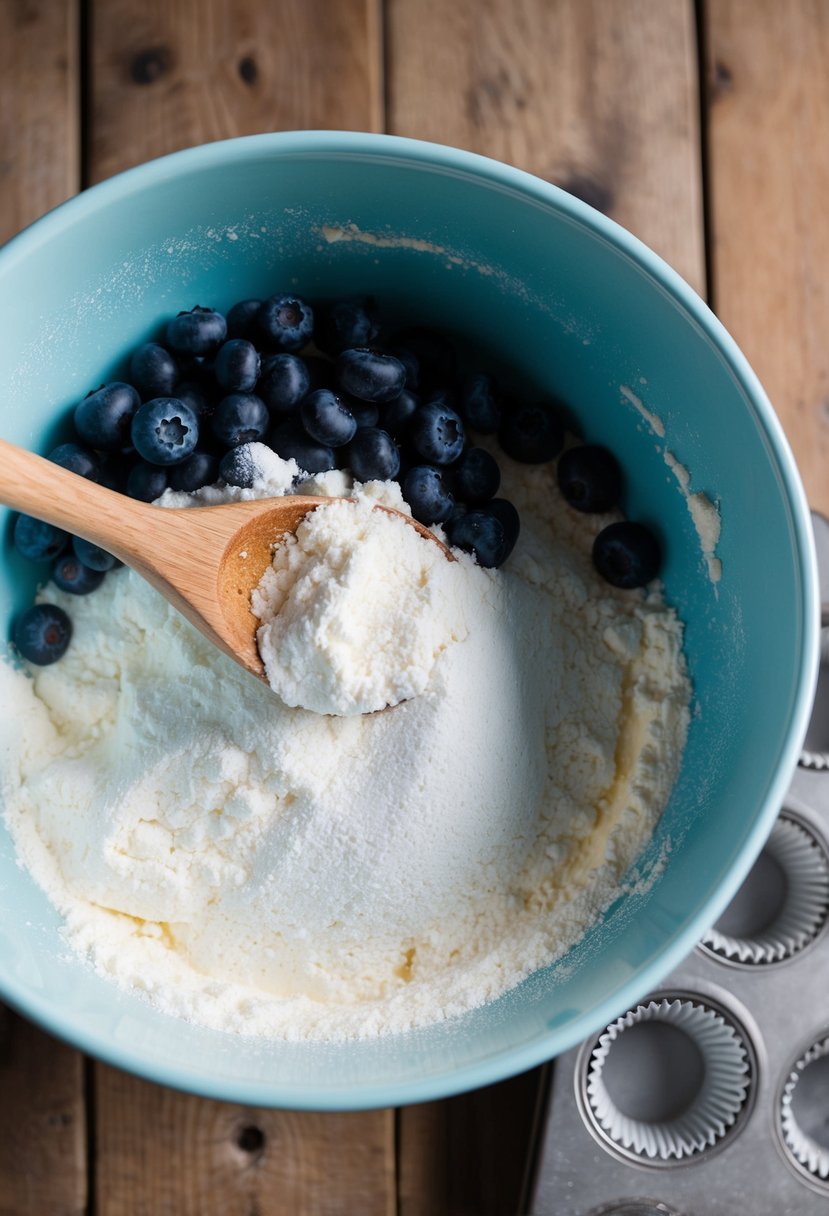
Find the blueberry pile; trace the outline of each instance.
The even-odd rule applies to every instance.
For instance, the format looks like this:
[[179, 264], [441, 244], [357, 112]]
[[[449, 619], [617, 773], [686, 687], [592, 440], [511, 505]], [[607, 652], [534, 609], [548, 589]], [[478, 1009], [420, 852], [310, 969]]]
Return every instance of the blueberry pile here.
[[[474, 554], [480, 566], [498, 567], [507, 559], [519, 535], [519, 514], [511, 502], [498, 496], [501, 476], [497, 460], [469, 434], [496, 435], [503, 453], [518, 462], [536, 464], [556, 461], [559, 486], [567, 502], [580, 511], [601, 513], [617, 506], [622, 488], [621, 470], [610, 451], [590, 444], [564, 451], [564, 423], [553, 401], [511, 398], [486, 371], [460, 377], [454, 347], [442, 333], [420, 326], [384, 336], [373, 299], [357, 297], [314, 308], [298, 296], [282, 293], [265, 300], [245, 299], [224, 314], [200, 305], [171, 319], [157, 341], [143, 343], [132, 353], [125, 378], [93, 389], [74, 409], [75, 439], [57, 446], [47, 457], [68, 469], [136, 499], [152, 502], [167, 489], [190, 492], [219, 481], [249, 488], [258, 474], [247, 444], [261, 441], [311, 475], [347, 467], [358, 481], [397, 480], [414, 517], [424, 525], [442, 524], [450, 544]], [[51, 565], [51, 579], [63, 591], [82, 596], [96, 589], [117, 561], [99, 548], [28, 516], [17, 516], [13, 541], [24, 558]], [[594, 566], [609, 583], [626, 588], [642, 586], [656, 575], [661, 561], [657, 541], [645, 526], [624, 520], [599, 532], [593, 550]], [[71, 621], [57, 605], [39, 604], [16, 621], [12, 639], [22, 655], [36, 664], [52, 663], [64, 653], [71, 637]]]

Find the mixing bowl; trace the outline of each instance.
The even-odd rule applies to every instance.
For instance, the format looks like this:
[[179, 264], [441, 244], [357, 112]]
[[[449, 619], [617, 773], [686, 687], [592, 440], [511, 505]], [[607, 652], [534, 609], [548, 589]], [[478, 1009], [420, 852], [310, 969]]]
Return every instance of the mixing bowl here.
[[[0, 435], [42, 452], [64, 435], [73, 402], [122, 368], [125, 352], [156, 333], [160, 319], [196, 303], [227, 307], [237, 299], [294, 289], [312, 298], [371, 291], [401, 318], [437, 324], [519, 371], [528, 388], [561, 396], [585, 437], [611, 446], [627, 472], [626, 513], [655, 527], [665, 544], [665, 593], [686, 623], [686, 652], [694, 689], [692, 721], [680, 776], [640, 871], [651, 879], [617, 902], [565, 957], [486, 1007], [432, 1028], [368, 1041], [301, 1045], [237, 1038], [174, 1020], [90, 972], [60, 941], [58, 916], [16, 861], [8, 836], [0, 837], [0, 993], [7, 1002], [86, 1051], [157, 1081], [220, 1098], [290, 1107], [354, 1108], [432, 1098], [497, 1080], [565, 1050], [636, 1002], [691, 949], [726, 906], [761, 848], [786, 789], [809, 714], [817, 655], [817, 592], [808, 513], [792, 457], [767, 399], [736, 345], [692, 290], [646, 247], [606, 218], [543, 181], [490, 160], [447, 148], [390, 137], [320, 132], [257, 136], [188, 150], [137, 168], [90, 190], [39, 221], [0, 252]], [[30, 601], [35, 579], [12, 551], [4, 519], [0, 620]]]

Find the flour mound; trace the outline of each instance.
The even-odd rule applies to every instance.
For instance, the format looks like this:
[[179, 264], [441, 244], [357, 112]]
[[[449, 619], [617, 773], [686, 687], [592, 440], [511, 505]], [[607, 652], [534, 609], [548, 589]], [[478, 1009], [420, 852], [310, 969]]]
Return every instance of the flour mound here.
[[252, 610], [262, 623], [257, 632], [258, 646], [270, 685], [286, 705], [320, 713], [347, 716], [374, 712], [412, 698], [425, 691], [437, 658], [452, 642], [464, 639], [468, 633], [463, 600], [470, 581], [476, 585], [481, 574], [470, 563], [449, 561], [439, 546], [421, 536], [408, 522], [377, 507], [369, 500], [354, 502], [339, 500], [308, 514], [294, 534], [276, 546], [272, 562], [252, 596]]

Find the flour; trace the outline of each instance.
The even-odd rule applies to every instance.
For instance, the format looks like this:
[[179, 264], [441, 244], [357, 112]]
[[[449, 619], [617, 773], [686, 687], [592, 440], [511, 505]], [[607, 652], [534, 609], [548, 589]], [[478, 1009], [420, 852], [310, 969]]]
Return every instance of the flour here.
[[[0, 725], [0, 768], [5, 815], [21, 859], [64, 915], [66, 939], [101, 971], [168, 1012], [235, 1033], [322, 1039], [369, 1036], [428, 1024], [484, 1003], [567, 950], [615, 897], [652, 831], [676, 778], [687, 726], [690, 691], [681, 650], [681, 626], [657, 592], [619, 592], [600, 581], [589, 560], [593, 536], [610, 518], [581, 516], [562, 503], [550, 467], [521, 469], [503, 458], [503, 491], [522, 513], [522, 536], [507, 566], [496, 572], [472, 568], [463, 632], [437, 652], [421, 692], [389, 712], [334, 718], [286, 706], [219, 652], [130, 570], [118, 570], [83, 601], [47, 590], [74, 618], [74, 639], [64, 659], [29, 676], [0, 663], [0, 700], [16, 707]], [[282, 461], [240, 496], [264, 497], [296, 476]], [[374, 484], [356, 492], [399, 503], [399, 488]], [[314, 493], [342, 492], [347, 476], [316, 478]]]
[[[698, 537], [710, 582], [716, 586], [722, 578], [722, 562], [717, 553], [721, 530], [721, 516], [717, 506], [703, 491], [691, 491], [691, 473], [663, 443], [660, 449], [665, 463], [676, 479], [687, 506], [691, 520]], [[664, 439], [666, 434], [665, 425], [659, 416], [649, 410], [629, 386], [622, 384], [619, 388], [620, 394], [638, 412], [658, 438]]]
[[468, 636], [467, 616], [481, 596], [481, 573], [470, 558], [450, 562], [440, 546], [420, 535], [410, 523], [379, 508], [368, 498], [353, 502], [342, 500], [308, 514], [294, 534], [275, 547], [273, 561], [252, 593], [252, 612], [261, 622], [256, 639], [269, 684], [287, 706], [298, 706], [323, 714], [351, 715], [376, 712], [424, 693], [437, 658], [448, 646]]

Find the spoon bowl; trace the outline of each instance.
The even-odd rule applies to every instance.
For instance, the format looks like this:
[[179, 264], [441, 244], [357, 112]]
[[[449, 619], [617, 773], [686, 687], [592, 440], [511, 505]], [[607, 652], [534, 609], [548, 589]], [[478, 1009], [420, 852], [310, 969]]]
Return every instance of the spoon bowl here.
[[[0, 440], [0, 503], [33, 516], [102, 547], [144, 577], [203, 634], [251, 674], [266, 682], [264, 667], [257, 649], [256, 632], [259, 623], [251, 611], [250, 596], [271, 560], [275, 544], [296, 530], [307, 513], [338, 500], [332, 497], [292, 496], [245, 501], [200, 508], [160, 508], [128, 497], [94, 483], [43, 458]], [[378, 504], [377, 508], [402, 519], [451, 557], [448, 549], [426, 527], [398, 510]]]

